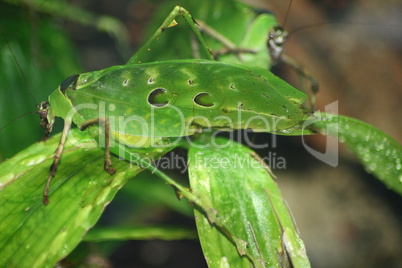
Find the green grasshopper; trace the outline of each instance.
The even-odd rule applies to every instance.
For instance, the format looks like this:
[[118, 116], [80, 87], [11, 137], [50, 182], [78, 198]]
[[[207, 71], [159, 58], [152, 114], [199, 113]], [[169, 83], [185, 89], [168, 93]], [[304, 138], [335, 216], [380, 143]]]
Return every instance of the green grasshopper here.
[[[210, 53], [208, 60], [190, 60], [168, 61], [140, 64], [129, 64], [69, 77], [49, 97], [48, 101], [42, 102], [39, 108], [41, 123], [47, 134], [51, 131], [56, 116], [65, 119], [64, 127], [44, 191], [43, 202], [47, 205], [50, 182], [56, 171], [70, 127], [73, 121], [82, 131], [89, 127], [92, 135], [104, 138], [105, 154], [105, 170], [112, 175], [116, 171], [111, 167], [110, 152], [121, 155], [121, 146], [127, 146], [133, 149], [154, 147], [171, 148], [178, 145], [172, 139], [188, 136], [211, 128], [224, 130], [243, 129], [250, 129], [261, 132], [281, 133], [287, 135], [298, 135], [303, 121], [309, 113], [303, 109], [302, 104], [307, 98], [305, 94], [295, 89], [265, 69], [246, 67], [242, 65], [213, 61]], [[177, 6], [149, 40], [129, 62], [133, 62], [145, 53], [150, 45], [166, 29], [174, 24], [176, 17], [181, 16], [189, 23], [208, 56], [209, 51], [190, 14], [183, 8]], [[102, 111], [98, 110], [101, 105], [107, 108]], [[104, 130], [100, 131], [98, 125], [103, 126]]]

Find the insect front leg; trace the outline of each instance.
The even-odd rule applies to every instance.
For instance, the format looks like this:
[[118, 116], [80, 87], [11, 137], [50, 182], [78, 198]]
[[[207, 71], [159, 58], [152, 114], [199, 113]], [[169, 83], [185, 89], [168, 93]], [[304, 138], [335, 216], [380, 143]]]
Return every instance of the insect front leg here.
[[232, 53], [236, 55], [239, 59], [241, 62], [243, 60], [241, 56], [242, 53], [256, 53], [256, 51], [252, 49], [245, 48], [241, 48], [237, 46], [232, 41], [227, 38], [221, 33], [217, 31], [206, 23], [200, 20], [197, 20], [200, 30], [204, 32], [212, 38], [220, 42], [224, 47], [224, 48], [211, 51], [214, 57], [214, 58], [218, 58], [219, 56], [228, 54]]
[[111, 167], [112, 163], [110, 155], [110, 122], [108, 118], [102, 117], [100, 118], [99, 118], [88, 120], [81, 125], [80, 130], [84, 131], [86, 128], [92, 125], [96, 124], [100, 125], [104, 124], [105, 130], [104, 132], [105, 136], [105, 145], [104, 164], [104, 168], [109, 174], [113, 175], [116, 171], [117, 170]]
[[50, 173], [45, 186], [43, 196], [43, 201], [44, 205], [46, 205], [50, 202], [48, 198], [50, 185], [52, 179], [55, 175], [59, 163], [62, 155], [66, 139], [72, 123], [72, 119], [71, 117], [67, 117], [64, 122], [64, 126], [61, 137], [53, 158], [54, 158], [53, 162], [50, 168]]
[[292, 58], [284, 54], [284, 45], [288, 37], [288, 33], [280, 26], [274, 26], [270, 31], [268, 35], [267, 45], [269, 53], [274, 65], [279, 63], [283, 63], [297, 72], [301, 76], [306, 79], [310, 81], [310, 92], [306, 92], [309, 96], [310, 105], [312, 112], [315, 112], [315, 96], [319, 89], [319, 86], [317, 81], [313, 75], [309, 73], [307, 69], [302, 66], [302, 65]]
[[319, 89], [319, 86], [317, 81], [313, 75], [308, 72], [306, 68], [305, 68], [300, 64], [292, 58], [286, 55], [282, 55], [279, 60], [279, 62], [281, 62], [293, 69], [301, 76], [306, 79], [310, 81], [310, 86], [309, 91], [311, 91], [306, 93], [309, 95], [310, 106], [313, 113], [315, 112], [315, 96]]

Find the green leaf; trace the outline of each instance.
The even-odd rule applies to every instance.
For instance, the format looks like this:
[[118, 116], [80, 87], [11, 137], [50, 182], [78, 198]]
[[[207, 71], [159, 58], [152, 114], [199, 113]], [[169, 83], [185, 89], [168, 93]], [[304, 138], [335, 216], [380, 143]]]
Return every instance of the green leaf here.
[[84, 241], [88, 241], [97, 242], [101, 241], [122, 240], [148, 240], [155, 239], [168, 240], [193, 239], [197, 238], [197, 234], [194, 230], [185, 228], [178, 227], [156, 226], [143, 226], [141, 227], [137, 226], [135, 227], [115, 227], [105, 228], [97, 227], [89, 231], [84, 238]]
[[53, 152], [57, 146], [60, 135], [56, 135], [47, 141], [36, 143], [0, 165], [0, 263], [0, 267], [51, 267], [70, 252], [82, 239], [85, 233], [96, 223], [107, 204], [112, 200], [116, 193], [125, 183], [129, 179], [135, 176], [141, 170], [136, 166], [132, 166], [128, 163], [112, 156], [113, 165], [117, 170], [116, 174], [112, 176], [103, 170], [103, 150], [97, 147], [95, 142], [87, 133], [72, 129], [71, 134], [78, 140], [75, 145], [67, 142], [58, 171], [51, 184], [49, 205], [44, 206], [42, 202], [43, 190], [52, 160]]
[[338, 137], [339, 141], [346, 144], [351, 151], [358, 157], [368, 172], [373, 174], [391, 189], [396, 192], [402, 195], [402, 146], [393, 139], [375, 127], [359, 120], [345, 116], [335, 114], [315, 113], [316, 118], [311, 119], [312, 126], [324, 134]]
[[[294, 225], [290, 214], [275, 183], [272, 179], [268, 168], [256, 155], [252, 150], [242, 145], [223, 138], [218, 138], [203, 146], [199, 143], [189, 149], [189, 166], [190, 182], [192, 191], [204, 203], [215, 209], [217, 216], [225, 226], [229, 233], [225, 233], [213, 226], [205, 215], [197, 210], [195, 212], [196, 221], [200, 239], [204, 254], [210, 267], [249, 267], [253, 265], [257, 267], [274, 267], [284, 265], [291, 260], [294, 267], [310, 267], [305, 251], [304, 245], [300, 238]], [[248, 252], [247, 257], [242, 256]]]

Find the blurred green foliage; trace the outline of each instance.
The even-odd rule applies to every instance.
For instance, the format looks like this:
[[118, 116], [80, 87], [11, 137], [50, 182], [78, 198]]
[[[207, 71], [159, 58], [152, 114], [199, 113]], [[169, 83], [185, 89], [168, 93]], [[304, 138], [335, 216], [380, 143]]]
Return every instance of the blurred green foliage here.
[[[105, 32], [115, 40], [117, 46], [122, 49], [126, 49], [128, 36], [125, 26], [118, 20], [109, 16], [97, 15], [62, 0], [53, 1], [31, 0], [2, 0], [0, 4], [0, 62], [1, 66], [0, 79], [0, 128], [11, 122], [15, 118], [29, 112], [33, 112], [37, 110], [35, 106], [45, 99], [68, 77], [73, 74], [82, 73], [84, 70], [70, 37], [66, 32], [64, 25], [67, 20], [93, 27], [93, 31]], [[0, 161], [10, 157], [32, 143], [41, 139], [43, 132], [40, 128], [37, 115], [28, 115], [11, 124], [0, 132]], [[55, 132], [61, 129], [56, 127]]]
[[[74, 73], [80, 73], [82, 69], [77, 62], [79, 62], [70, 40], [61, 27], [58, 27], [53, 18], [49, 16], [43, 16], [35, 10], [0, 3], [0, 35], [1, 39], [0, 60], [1, 67], [0, 78], [1, 89], [0, 94], [0, 125], [3, 126], [19, 116], [29, 112], [33, 112], [37, 110], [35, 106], [45, 99], [65, 78]], [[36, 141], [40, 140], [43, 132], [40, 128], [38, 115], [32, 114], [17, 120], [1, 131], [0, 139], [0, 159], [6, 159]]]

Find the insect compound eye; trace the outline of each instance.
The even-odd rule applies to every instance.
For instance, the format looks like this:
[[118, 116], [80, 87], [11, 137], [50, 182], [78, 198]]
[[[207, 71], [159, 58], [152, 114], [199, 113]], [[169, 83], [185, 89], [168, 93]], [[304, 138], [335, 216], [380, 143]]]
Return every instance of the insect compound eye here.
[[153, 106], [158, 107], [162, 107], [166, 106], [169, 102], [169, 100], [164, 99], [163, 95], [165, 94], [166, 90], [167, 89], [161, 88], [157, 88], [153, 90], [152, 90], [150, 94], [148, 96], [148, 103]]
[[37, 106], [39, 110], [38, 112], [40, 116], [40, 117], [43, 121], [45, 119], [47, 120], [48, 109], [50, 105], [51, 104], [47, 101], [44, 101], [40, 103], [41, 104]]
[[198, 93], [193, 99], [195, 103], [203, 107], [211, 107], [215, 105], [212, 100], [212, 98], [210, 94], [208, 93]]
[[50, 104], [48, 101], [44, 101], [40, 103], [39, 108], [39, 109], [43, 110], [47, 109]]
[[67, 88], [71, 87], [72, 90], [75, 90], [76, 88], [77, 83], [79, 76], [77, 73], [76, 75], [72, 75], [63, 81], [60, 86], [60, 90], [64, 95]]

